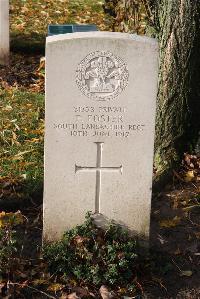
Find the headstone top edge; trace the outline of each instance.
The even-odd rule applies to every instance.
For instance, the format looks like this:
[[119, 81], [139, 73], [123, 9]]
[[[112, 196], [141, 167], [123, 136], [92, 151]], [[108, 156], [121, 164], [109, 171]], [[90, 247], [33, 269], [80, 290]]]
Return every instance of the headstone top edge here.
[[145, 36], [140, 36], [136, 34], [123, 33], [119, 32], [97, 31], [91, 31], [89, 32], [77, 32], [73, 33], [61, 34], [56, 35], [47, 37], [46, 39], [46, 43], [49, 44], [57, 42], [61, 42], [67, 40], [79, 39], [90, 38], [94, 39], [95, 38], [103, 38], [110, 39], [108, 38], [117, 39], [128, 40], [148, 44], [157, 47], [158, 43], [157, 39]]

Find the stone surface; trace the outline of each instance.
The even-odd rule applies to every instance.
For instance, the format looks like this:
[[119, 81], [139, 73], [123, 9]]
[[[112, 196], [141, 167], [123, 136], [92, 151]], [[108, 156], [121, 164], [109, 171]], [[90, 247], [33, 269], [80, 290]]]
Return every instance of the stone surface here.
[[155, 107], [156, 103], [158, 69], [157, 64], [157, 43], [154, 39], [121, 33], [97, 32], [90, 32], [86, 33], [75, 33], [50, 37], [47, 38], [46, 57], [46, 122], [45, 145], [45, 175], [44, 198], [44, 240], [57, 240], [65, 230], [83, 222], [87, 211], [92, 211], [100, 222], [111, 219], [129, 228], [132, 232], [144, 237], [148, 238], [150, 217], [153, 156]]
[[9, 63], [9, 0], [0, 0], [0, 63], [1, 65], [5, 65]]

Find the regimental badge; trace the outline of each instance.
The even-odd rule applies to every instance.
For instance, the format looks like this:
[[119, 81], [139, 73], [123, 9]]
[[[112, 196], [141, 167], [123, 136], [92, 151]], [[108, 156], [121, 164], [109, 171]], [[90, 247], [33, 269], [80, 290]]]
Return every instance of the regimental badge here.
[[81, 92], [89, 98], [99, 101], [108, 101], [113, 99], [117, 97], [126, 87], [128, 83], [128, 79], [129, 75], [126, 63], [120, 58], [110, 52], [102, 51], [97, 51], [87, 55], [80, 63], [76, 71], [76, 82]]

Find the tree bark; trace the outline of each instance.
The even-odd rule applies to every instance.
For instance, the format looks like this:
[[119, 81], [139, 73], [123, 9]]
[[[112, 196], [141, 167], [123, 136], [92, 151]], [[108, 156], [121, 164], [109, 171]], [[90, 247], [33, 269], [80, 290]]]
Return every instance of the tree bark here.
[[155, 144], [155, 163], [159, 174], [167, 171], [179, 160], [185, 150], [190, 150], [197, 143], [200, 125], [200, 27], [199, 19], [200, 17], [200, 4], [199, 0], [161, 0], [154, 6], [155, 22], [158, 31], [158, 35], [160, 46], [160, 56], [159, 89], [157, 101], [156, 135]]
[[[158, 38], [160, 46], [160, 57], [158, 86], [157, 109], [156, 126], [155, 149], [155, 165], [157, 169], [158, 178], [162, 175], [166, 174], [181, 160], [184, 151], [192, 151], [196, 146], [196, 150], [200, 152], [200, 139], [199, 135], [200, 129], [200, 0], [106, 0], [107, 4], [112, 3], [109, 7], [114, 11], [115, 23], [123, 24], [123, 19], [126, 20], [128, 11], [130, 19], [134, 18], [133, 12], [131, 16], [129, 6], [140, 5], [142, 9], [138, 9], [142, 16], [145, 13], [148, 23], [145, 34], [153, 36]], [[138, 16], [136, 24], [128, 22], [130, 32], [141, 32], [137, 29], [142, 25], [140, 21], [142, 18]], [[122, 25], [120, 25], [118, 31], [122, 31], [121, 29]]]

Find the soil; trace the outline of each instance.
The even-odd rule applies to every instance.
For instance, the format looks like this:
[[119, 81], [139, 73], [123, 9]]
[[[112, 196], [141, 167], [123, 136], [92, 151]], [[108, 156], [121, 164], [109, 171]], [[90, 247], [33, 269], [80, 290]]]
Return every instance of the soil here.
[[4, 89], [8, 86], [18, 87], [22, 89], [31, 91], [40, 92], [44, 92], [44, 74], [40, 73], [40, 69], [44, 66], [40, 64], [42, 59], [41, 55], [35, 55], [27, 54], [23, 53], [23, 55], [18, 53], [11, 53], [10, 58], [10, 62], [9, 66], [0, 66], [0, 84]]
[[[151, 224], [150, 237], [152, 255], [156, 258], [161, 259], [161, 263], [165, 260], [167, 261], [169, 270], [166, 269], [166, 273], [159, 277], [162, 284], [147, 286], [146, 290], [148, 294], [147, 298], [155, 298], [172, 299], [170, 298], [185, 299], [200, 298], [200, 220], [199, 216], [200, 212], [199, 205], [200, 197], [199, 199], [200, 183], [192, 183], [186, 184], [180, 183], [173, 186], [167, 187], [165, 191], [153, 197], [152, 202]], [[174, 217], [179, 217], [181, 222], [173, 227], [161, 227], [160, 224], [165, 219], [174, 219]], [[188, 201], [190, 201], [193, 208], [188, 209]], [[186, 276], [182, 274], [191, 274], [191, 276]], [[192, 271], [188, 273], [186, 273], [182, 271]]]

